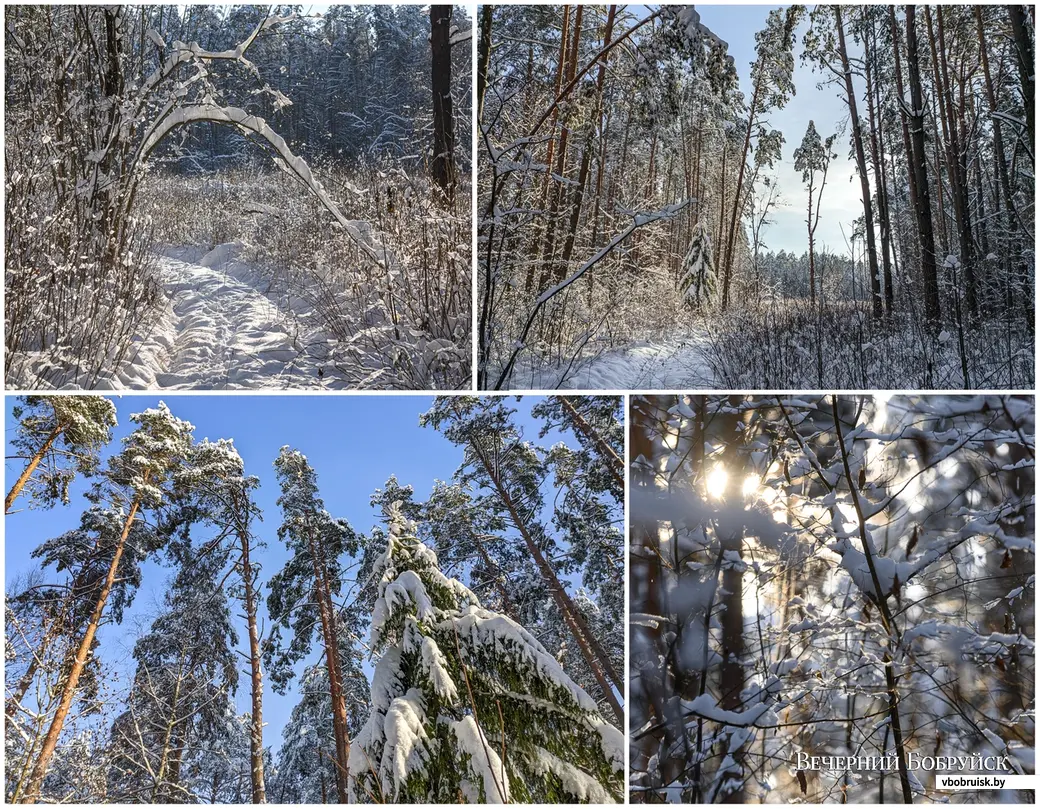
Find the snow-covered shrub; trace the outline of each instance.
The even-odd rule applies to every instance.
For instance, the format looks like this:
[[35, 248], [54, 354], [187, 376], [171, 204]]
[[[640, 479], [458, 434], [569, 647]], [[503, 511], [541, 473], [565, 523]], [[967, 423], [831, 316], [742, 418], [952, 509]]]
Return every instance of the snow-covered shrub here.
[[372, 649], [381, 655], [373, 675], [371, 715], [351, 747], [349, 788], [352, 800], [371, 802], [443, 803], [470, 802], [604, 803], [622, 800], [624, 764], [622, 733], [599, 717], [594, 701], [567, 676], [556, 660], [525, 630], [506, 616], [483, 608], [471, 590], [440, 572], [436, 554], [415, 537], [415, 525], [401, 514], [399, 502], [389, 509], [390, 529], [387, 548], [376, 564], [373, 576], [378, 582], [378, 596], [372, 616]]
[[132, 113], [124, 106], [123, 63], [114, 40], [105, 33], [106, 21], [118, 19], [119, 11], [98, 8], [86, 13], [70, 5], [55, 8], [25, 6], [7, 15], [5, 150], [5, 375], [8, 386], [26, 388], [94, 385], [105, 369], [126, 359], [133, 337], [154, 315], [162, 295], [147, 248], [149, 224], [129, 208], [133, 188], [125, 179], [135, 158], [134, 144], [115, 136]]
[[705, 327], [710, 337], [705, 356], [719, 386], [737, 389], [807, 388], [812, 389], [956, 389], [981, 386], [1014, 389], [1032, 386], [1035, 372], [1032, 352], [1014, 347], [1032, 344], [1023, 321], [982, 320], [965, 326], [963, 343], [952, 325], [933, 334], [909, 312], [894, 313], [886, 322], [870, 318], [867, 303], [835, 303], [817, 307], [802, 299], [774, 300], [765, 306], [715, 315]]

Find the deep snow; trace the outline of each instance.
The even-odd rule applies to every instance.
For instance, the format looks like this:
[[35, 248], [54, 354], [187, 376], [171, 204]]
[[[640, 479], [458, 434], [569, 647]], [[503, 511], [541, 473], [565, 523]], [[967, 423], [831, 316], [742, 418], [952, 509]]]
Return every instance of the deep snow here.
[[323, 379], [317, 375], [328, 356], [333, 340], [321, 332], [313, 309], [300, 299], [287, 300], [269, 296], [270, 284], [255, 267], [243, 260], [241, 245], [223, 244], [207, 252], [199, 248], [167, 248], [161, 251], [159, 268], [169, 300], [151, 332], [142, 337], [129, 363], [116, 374], [100, 382], [99, 388], [169, 389], [314, 388], [335, 386], [335, 373]]
[[[524, 389], [627, 390], [653, 389], [672, 390], [716, 387], [714, 374], [704, 356], [708, 339], [706, 331], [693, 328], [689, 333], [654, 342], [640, 341], [621, 348], [611, 349], [595, 356], [577, 360], [571, 367], [537, 368], [521, 362], [513, 373], [509, 389], [514, 390]], [[498, 373], [491, 373], [491, 383], [496, 381]]]

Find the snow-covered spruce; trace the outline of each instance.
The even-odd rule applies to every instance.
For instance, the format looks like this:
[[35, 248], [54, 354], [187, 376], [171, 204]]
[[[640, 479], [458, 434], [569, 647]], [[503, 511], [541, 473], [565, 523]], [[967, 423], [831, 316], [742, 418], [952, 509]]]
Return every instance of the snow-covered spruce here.
[[415, 536], [416, 525], [403, 516], [398, 502], [389, 509], [389, 544], [373, 571], [378, 580], [378, 597], [372, 617], [371, 646], [380, 655], [372, 685], [371, 715], [350, 749], [350, 800], [373, 802], [616, 802], [623, 798], [623, 735], [599, 716], [594, 703], [530, 634], [506, 616], [484, 609], [470, 589], [439, 571], [436, 554]]
[[713, 258], [710, 237], [703, 223], [698, 223], [694, 230], [689, 249], [683, 261], [679, 289], [685, 303], [691, 308], [697, 310], [711, 307], [716, 301], [718, 286], [718, 280]]

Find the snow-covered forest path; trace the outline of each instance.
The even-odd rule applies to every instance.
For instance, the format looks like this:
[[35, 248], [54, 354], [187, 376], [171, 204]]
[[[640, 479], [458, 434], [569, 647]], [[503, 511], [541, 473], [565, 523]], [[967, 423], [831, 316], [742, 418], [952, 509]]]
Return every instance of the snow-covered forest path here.
[[[580, 390], [614, 390], [713, 388], [715, 384], [715, 375], [705, 357], [708, 341], [707, 331], [692, 328], [688, 333], [677, 335], [655, 342], [638, 342], [622, 348], [614, 349], [574, 365], [561, 381], [562, 368], [550, 373], [553, 377], [541, 380], [550, 388], [564, 388]], [[529, 385], [530, 381], [521, 370], [514, 376], [511, 387], [515, 389]]]
[[322, 385], [318, 372], [328, 339], [307, 325], [307, 312], [293, 311], [264, 295], [267, 285], [256, 268], [236, 258], [236, 245], [224, 244], [200, 256], [197, 248], [171, 248], [163, 251], [158, 265], [170, 303], [151, 333], [141, 342], [128, 367], [119, 373], [115, 381], [118, 387], [169, 389], [180, 388], [212, 389], [313, 387]]

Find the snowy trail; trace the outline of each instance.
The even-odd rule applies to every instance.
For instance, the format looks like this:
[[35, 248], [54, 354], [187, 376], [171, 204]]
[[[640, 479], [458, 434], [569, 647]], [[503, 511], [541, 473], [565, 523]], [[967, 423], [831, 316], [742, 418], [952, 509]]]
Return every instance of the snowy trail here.
[[226, 243], [199, 257], [199, 251], [188, 248], [167, 249], [160, 258], [159, 269], [170, 297], [168, 308], [151, 334], [141, 342], [132, 363], [109, 382], [110, 386], [154, 389], [199, 388], [205, 389], [318, 387], [322, 384], [316, 373], [321, 364], [316, 355], [323, 355], [328, 339], [306, 326], [307, 314], [281, 308], [261, 291], [264, 283], [255, 268], [236, 259], [237, 247]]
[[595, 390], [627, 389], [631, 390], [648, 389], [676, 390], [715, 387], [715, 376], [705, 357], [708, 338], [706, 331], [694, 330], [687, 334], [679, 335], [657, 342], [639, 342], [623, 348], [615, 349], [577, 363], [566, 373], [566, 378], [560, 381], [565, 369], [560, 368], [533, 372], [529, 369], [518, 370], [511, 381], [511, 389], [529, 388]]

